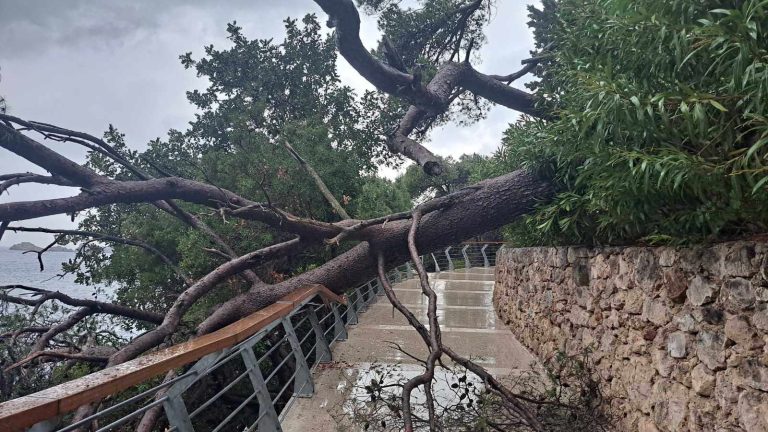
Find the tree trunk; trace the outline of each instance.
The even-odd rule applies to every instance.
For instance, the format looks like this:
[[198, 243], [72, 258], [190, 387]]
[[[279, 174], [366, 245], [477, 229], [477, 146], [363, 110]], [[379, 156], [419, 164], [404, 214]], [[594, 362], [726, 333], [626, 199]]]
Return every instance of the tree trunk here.
[[[481, 182], [468, 188], [468, 192], [460, 195], [449, 207], [426, 214], [420, 223], [416, 240], [418, 250], [425, 253], [454, 244], [504, 225], [532, 211], [537, 203], [552, 196], [553, 189], [550, 181], [526, 170], [519, 170], [509, 174]], [[274, 302], [291, 291], [310, 284], [321, 284], [340, 294], [372, 278], [377, 270], [376, 251], [383, 251], [388, 266], [400, 265], [408, 259], [407, 236], [411, 222], [407, 220], [399, 220], [366, 228], [359, 234], [367, 239], [345, 253], [312, 270], [280, 283], [242, 294], [226, 302], [197, 328], [200, 334], [208, 333], [248, 315]]]

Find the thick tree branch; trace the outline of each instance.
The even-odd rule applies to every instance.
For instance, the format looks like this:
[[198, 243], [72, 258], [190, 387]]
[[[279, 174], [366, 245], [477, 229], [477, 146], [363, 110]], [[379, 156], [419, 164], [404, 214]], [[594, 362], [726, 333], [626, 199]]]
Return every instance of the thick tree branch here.
[[[419, 84], [413, 75], [399, 71], [376, 58], [364, 47], [359, 37], [360, 23], [359, 13], [352, 0], [314, 0], [329, 16], [329, 25], [336, 28], [336, 38], [339, 52], [357, 71], [380, 91], [407, 99], [413, 104], [433, 113], [439, 113], [445, 110], [445, 94], [432, 88]], [[531, 95], [518, 90], [517, 92], [510, 92], [504, 97], [497, 97], [483, 90], [478, 95], [500, 104], [534, 116], [539, 114], [534, 105]], [[462, 73], [458, 74], [455, 80], [446, 83], [442, 77], [434, 84], [441, 85], [458, 86], [468, 88], [468, 84], [484, 90], [476, 81], [491, 78], [476, 71], [468, 63], [461, 63]], [[438, 68], [438, 76], [444, 68], [456, 69], [457, 63], [448, 62]], [[466, 5], [471, 9], [473, 4]]]
[[548, 115], [540, 110], [536, 105], [536, 100], [533, 95], [518, 89], [509, 86], [505, 83], [497, 80], [487, 75], [481, 73], [468, 65], [460, 85], [462, 87], [476, 95], [495, 103], [531, 116], [544, 119], [549, 119]]
[[425, 110], [412, 104], [395, 129], [388, 138], [387, 143], [389, 149], [393, 152], [401, 154], [416, 162], [428, 175], [438, 175], [442, 173], [442, 165], [439, 159], [430, 151], [409, 136], [416, 126], [427, 114]]
[[[498, 80], [499, 76], [491, 76], [480, 73], [467, 62], [448, 62], [439, 66], [436, 74], [426, 87], [422, 84], [418, 75], [409, 73], [390, 66], [373, 56], [363, 45], [359, 37], [360, 17], [352, 0], [314, 0], [329, 16], [329, 26], [336, 28], [336, 38], [339, 52], [358, 72], [379, 90], [392, 95], [405, 98], [413, 105], [386, 142], [392, 151], [402, 154], [418, 163], [428, 175], [439, 175], [442, 171], [440, 163], [432, 153], [417, 142], [408, 137], [419, 121], [427, 115], [435, 116], [447, 111], [454, 89], [462, 88], [490, 101], [534, 117], [548, 118], [537, 106], [533, 95], [511, 87]], [[480, 0], [464, 6], [459, 13], [464, 21], [480, 6]], [[509, 75], [503, 81], [508, 83], [524, 75], [534, 68], [536, 64], [527, 66], [517, 73]]]
[[35, 174], [28, 174], [30, 175], [16, 177], [12, 179], [0, 183], [0, 194], [6, 191], [12, 186], [22, 184], [29, 183], [46, 184], [75, 187], [76, 185], [62, 177], [58, 176], [47, 176]]
[[418, 105], [440, 109], [442, 103], [411, 75], [388, 65], [373, 56], [364, 46], [359, 38], [360, 24], [360, 16], [352, 0], [314, 0], [329, 16], [328, 26], [336, 28], [336, 39], [339, 51], [352, 67], [379, 90], [394, 95], [401, 96]]
[[29, 121], [16, 117], [5, 114], [0, 114], [0, 120], [13, 123], [20, 125], [26, 130], [30, 130], [38, 132], [48, 139], [71, 142], [84, 146], [91, 150], [101, 154], [123, 166], [140, 179], [148, 179], [152, 177], [144, 171], [132, 164], [112, 146], [105, 142], [105, 141], [87, 133], [66, 129], [61, 127], [49, 124], [35, 121]]
[[[536, 203], [551, 196], [552, 188], [550, 182], [524, 169], [509, 174], [480, 182], [450, 198], [450, 205], [440, 210], [433, 211], [423, 217], [416, 240], [417, 247], [424, 253], [459, 242], [509, 223], [518, 217], [532, 211]], [[338, 293], [343, 293], [351, 287], [357, 286], [377, 273], [376, 250], [386, 251], [387, 266], [401, 264], [407, 260], [409, 255], [406, 244], [410, 223], [406, 220], [397, 220], [384, 224], [373, 225], [360, 230], [355, 236], [366, 241], [321, 266], [283, 282], [270, 286], [268, 290], [245, 293], [227, 302], [202, 323], [198, 330], [202, 333], [210, 332], [247, 315], [275, 301], [283, 295], [308, 284], [319, 283]]]
[[18, 155], [53, 174], [59, 175], [79, 185], [87, 187], [109, 180], [84, 167], [49, 149], [43, 145], [10, 127], [5, 124], [0, 123], [0, 146]]
[[[28, 129], [36, 131], [47, 137], [61, 141], [70, 141], [80, 144], [113, 160], [125, 168], [138, 178], [142, 180], [151, 180], [152, 176], [126, 159], [118, 150], [101, 139], [86, 133], [71, 130], [44, 123], [24, 120], [16, 117], [5, 115], [0, 115], [0, 119], [5, 121], [18, 124]], [[211, 241], [224, 251], [229, 254], [230, 258], [234, 258], [238, 255], [226, 242], [198, 218], [182, 209], [171, 200], [154, 202], [154, 204], [158, 207], [207, 235]], [[254, 272], [249, 270], [242, 274], [251, 284], [259, 284], [263, 283]], [[64, 176], [54, 176], [50, 177], [56, 181], [66, 182], [68, 186], [89, 186], [85, 184], [72, 182]], [[14, 179], [18, 177], [29, 178], [29, 175], [21, 174], [15, 174], [8, 178]], [[95, 176], [95, 173], [83, 167], [84, 170], [89, 171]], [[0, 186], [0, 192], [2, 192], [2, 186]]]
[[40, 336], [35, 343], [32, 348], [33, 353], [44, 350], [50, 341], [56, 336], [67, 331], [89, 316], [94, 314], [96, 312], [92, 307], [86, 306], [80, 308], [61, 320], [55, 325], [51, 326], [51, 328]]
[[[85, 187], [79, 195], [71, 197], [45, 200], [4, 203], [0, 205], [0, 221], [16, 221], [57, 214], [72, 213], [95, 207], [117, 203], [139, 203], [164, 201], [173, 209], [175, 205], [167, 201], [178, 199], [219, 209], [236, 210], [239, 217], [265, 223], [282, 231], [295, 233], [307, 238], [321, 239], [335, 236], [341, 229], [330, 226], [320, 229], [318, 224], [313, 224], [267, 205], [249, 200], [227, 190], [208, 184], [176, 177], [131, 181], [118, 181], [109, 179], [75, 163], [5, 125], [0, 124], [0, 146], [54, 173]], [[187, 213], [173, 210], [188, 222], [202, 228], [203, 224]], [[220, 238], [217, 244], [233, 256], [235, 252]], [[211, 230], [205, 230], [213, 240], [217, 238]]]
[[[118, 364], [133, 358], [158, 345], [176, 330], [183, 316], [195, 302], [224, 280], [241, 272], [273, 258], [298, 251], [306, 245], [299, 238], [288, 241], [255, 251], [237, 258], [221, 265], [203, 277], [179, 295], [174, 303], [165, 315], [160, 326], [136, 338], [112, 356], [108, 365]], [[259, 289], [266, 291], [271, 288], [263, 286]]]

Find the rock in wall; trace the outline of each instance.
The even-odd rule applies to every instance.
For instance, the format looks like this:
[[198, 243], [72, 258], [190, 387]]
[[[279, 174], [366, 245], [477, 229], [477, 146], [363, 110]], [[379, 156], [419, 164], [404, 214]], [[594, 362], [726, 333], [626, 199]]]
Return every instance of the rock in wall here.
[[559, 352], [576, 355], [588, 349], [604, 393], [611, 398], [611, 409], [618, 417], [617, 430], [662, 431], [729, 431], [768, 432], [768, 242], [733, 242], [704, 247], [678, 248], [666, 247], [588, 248], [566, 247], [505, 249], [497, 259], [494, 304], [499, 317], [506, 322], [520, 341], [542, 359]]

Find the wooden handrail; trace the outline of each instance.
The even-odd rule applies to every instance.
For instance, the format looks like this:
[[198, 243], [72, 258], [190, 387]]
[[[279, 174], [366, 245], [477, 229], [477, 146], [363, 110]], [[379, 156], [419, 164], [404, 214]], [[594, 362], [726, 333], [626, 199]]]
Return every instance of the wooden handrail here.
[[11, 400], [0, 404], [0, 430], [7, 432], [20, 431], [37, 423], [70, 412], [85, 404], [97, 401], [162, 374], [172, 369], [186, 365], [201, 358], [206, 355], [232, 346], [245, 340], [270, 324], [287, 316], [304, 301], [318, 295], [326, 300], [346, 304], [346, 298], [332, 292], [322, 285], [311, 285], [289, 293], [277, 302], [236, 322], [216, 331], [173, 346], [41, 391], [36, 393]]

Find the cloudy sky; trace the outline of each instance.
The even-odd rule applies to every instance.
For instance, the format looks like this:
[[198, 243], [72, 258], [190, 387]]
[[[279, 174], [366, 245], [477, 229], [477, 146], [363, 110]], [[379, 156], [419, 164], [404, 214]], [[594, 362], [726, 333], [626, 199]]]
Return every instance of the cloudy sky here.
[[[169, 128], [184, 129], [196, 110], [186, 101], [185, 91], [205, 87], [205, 82], [180, 65], [178, 55], [192, 50], [194, 58], [201, 58], [203, 45], [213, 44], [221, 48], [228, 46], [225, 29], [227, 23], [236, 20], [249, 38], [283, 38], [283, 18], [315, 13], [324, 19], [324, 13], [310, 0], [231, 0], [226, 2], [211, 0], [123, 0], [106, 2], [95, 0], [0, 1], [0, 94], [7, 99], [9, 113], [22, 118], [46, 122], [100, 136], [111, 122], [126, 135], [131, 146], [142, 149], [151, 138], [164, 137]], [[533, 45], [531, 35], [526, 26], [526, 5], [534, 1], [502, 0], [497, 2], [494, 19], [488, 30], [488, 43], [482, 50], [483, 63], [475, 65], [479, 70], [490, 73], [507, 73], [517, 70]], [[490, 153], [497, 148], [503, 129], [517, 118], [517, 114], [505, 108], [493, 108], [486, 120], [469, 128], [445, 127], [432, 133], [428, 147], [437, 154], [458, 156], [464, 153]], [[72, 195], [78, 191], [65, 187], [14, 186], [0, 202], [52, 198]], [[41, 170], [0, 148], [0, 173]], [[6, 246], [21, 241], [43, 243], [53, 239], [48, 235], [6, 233], [0, 244]], [[341, 59], [339, 67], [342, 80], [360, 90], [371, 87]], [[72, 223], [63, 215], [24, 222], [26, 226], [71, 227]], [[364, 16], [362, 37], [367, 46], [375, 46], [378, 36], [374, 18]], [[55, 148], [78, 161], [83, 161], [84, 152], [75, 145], [56, 143]]]

